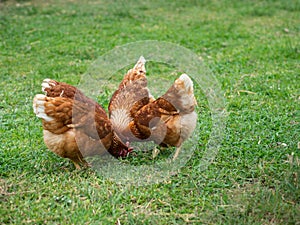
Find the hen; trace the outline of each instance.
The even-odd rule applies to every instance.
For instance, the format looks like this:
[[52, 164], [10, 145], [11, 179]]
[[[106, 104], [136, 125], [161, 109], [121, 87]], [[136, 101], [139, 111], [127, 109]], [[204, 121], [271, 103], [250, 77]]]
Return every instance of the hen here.
[[154, 100], [147, 87], [147, 83], [145, 65], [146, 61], [142, 55], [133, 68], [128, 71], [125, 75], [117, 90], [113, 94], [108, 107], [109, 114], [112, 125], [115, 131], [124, 142], [129, 141], [136, 141], [141, 138], [139, 134], [140, 133], [132, 132], [130, 125], [133, 121], [135, 115], [141, 108]]
[[43, 126], [44, 142], [51, 151], [62, 157], [71, 159], [78, 170], [80, 168], [80, 164], [87, 165], [87, 163], [83, 158], [87, 156], [100, 155], [109, 152], [116, 157], [124, 157], [132, 150], [128, 145], [123, 143], [112, 129], [112, 125], [106, 114], [105, 110], [97, 103], [83, 94], [80, 90], [70, 85], [45, 78], [42, 84], [42, 90], [46, 95], [40, 94], [36, 95], [33, 101], [33, 109], [36, 116], [42, 119]]
[[155, 100], [147, 88], [147, 83], [145, 65], [145, 60], [142, 56], [132, 70], [129, 70], [120, 84], [118, 89], [113, 95], [109, 107], [110, 118], [114, 129], [123, 141], [152, 141], [163, 146], [173, 146], [177, 147], [176, 151], [173, 158], [176, 159], [180, 151], [180, 147], [185, 140], [190, 137], [196, 126], [197, 116], [195, 109], [196, 102], [193, 89], [193, 83], [187, 74], [182, 74], [174, 83], [164, 95]]
[[131, 122], [130, 127], [134, 134], [137, 131], [142, 134], [143, 138], [151, 139], [156, 143], [165, 146], [174, 146], [177, 148], [173, 157], [173, 160], [177, 158], [183, 142], [190, 137], [196, 126], [197, 120], [197, 115], [195, 111], [196, 102], [193, 91], [193, 83], [187, 74], [182, 74], [167, 91], [164, 95], [144, 106], [135, 114], [133, 122]]

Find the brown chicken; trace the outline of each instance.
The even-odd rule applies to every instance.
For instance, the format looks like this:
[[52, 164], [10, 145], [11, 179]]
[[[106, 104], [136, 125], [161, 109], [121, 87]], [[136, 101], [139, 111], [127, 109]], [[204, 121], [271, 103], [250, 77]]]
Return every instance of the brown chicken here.
[[187, 74], [182, 74], [174, 83], [163, 96], [162, 96], [139, 109], [134, 116], [134, 120], [130, 124], [130, 128], [134, 134], [138, 132], [140, 138], [149, 140], [149, 139], [162, 146], [173, 146], [177, 147], [173, 159], [177, 158], [183, 142], [190, 137], [196, 126], [197, 120], [197, 115], [195, 111], [196, 102], [193, 91], [193, 83]]
[[138, 141], [140, 138], [138, 133], [133, 133], [129, 125], [133, 120], [135, 115], [141, 108], [154, 100], [147, 87], [147, 83], [145, 65], [145, 60], [142, 55], [133, 68], [128, 71], [125, 75], [117, 90], [113, 94], [108, 107], [110, 119], [114, 130], [124, 142], [129, 141]]
[[113, 95], [109, 107], [110, 118], [114, 129], [123, 142], [128, 141], [152, 141], [163, 146], [173, 146], [177, 147], [176, 151], [173, 158], [177, 158], [182, 144], [186, 139], [190, 137], [196, 126], [197, 116], [195, 109], [196, 102], [193, 91], [193, 81], [185, 74], [181, 75], [174, 83], [165, 94], [156, 100], [151, 95], [147, 87], [147, 83], [145, 65], [145, 60], [142, 56], [132, 70], [129, 70], [120, 84], [118, 89]]
[[111, 123], [107, 116], [105, 111], [98, 103], [87, 97], [80, 91], [76, 88], [70, 85], [45, 78], [42, 84], [42, 89], [46, 95], [39, 94], [34, 97], [33, 104], [33, 109], [37, 117], [42, 118], [44, 139], [45, 143], [50, 150], [62, 157], [71, 159], [74, 163], [75, 167], [79, 169], [81, 164], [88, 165], [83, 157], [105, 154], [107, 151], [116, 157], [124, 157], [133, 149], [121, 141], [113, 130]]

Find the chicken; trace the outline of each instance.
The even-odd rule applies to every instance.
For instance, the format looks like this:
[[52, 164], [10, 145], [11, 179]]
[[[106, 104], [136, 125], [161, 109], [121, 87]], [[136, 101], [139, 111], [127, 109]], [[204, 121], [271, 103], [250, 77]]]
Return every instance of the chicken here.
[[190, 137], [196, 126], [197, 116], [195, 109], [196, 102], [193, 91], [193, 82], [186, 73], [181, 75], [163, 96], [155, 100], [147, 87], [147, 82], [145, 66], [145, 59], [141, 57], [132, 69], [127, 72], [119, 86], [118, 90], [112, 96], [109, 106], [110, 119], [112, 123], [113, 128], [116, 132], [123, 142], [142, 141], [152, 141], [163, 146], [173, 146], [177, 147], [176, 151], [173, 158], [176, 159], [180, 151], [180, 147], [185, 140]]
[[43, 127], [44, 141], [48, 148], [59, 156], [71, 159], [78, 170], [81, 164], [88, 165], [83, 157], [105, 154], [108, 150], [114, 157], [125, 157], [132, 149], [128, 145], [123, 143], [112, 129], [112, 125], [106, 114], [105, 110], [97, 103], [87, 97], [80, 91], [76, 88], [70, 85], [45, 78], [42, 84], [42, 89], [46, 95], [40, 94], [36, 95], [33, 101], [33, 109], [36, 116], [42, 119]]
[[133, 68], [128, 71], [125, 75], [117, 90], [113, 93], [108, 107], [110, 119], [112, 123], [113, 128], [122, 140], [123, 142], [130, 141], [128, 142], [136, 141], [142, 138], [142, 135], [137, 131], [133, 133], [129, 125], [132, 122], [137, 111], [150, 102], [154, 101], [153, 97], [150, 93], [147, 87], [147, 80], [145, 74], [146, 74], [145, 63], [146, 61], [142, 55]]
[[193, 83], [187, 74], [182, 74], [168, 90], [165, 94], [154, 101], [149, 103], [138, 110], [134, 116], [134, 120], [130, 123], [130, 127], [133, 132], [137, 130], [144, 135], [144, 138], [150, 139], [162, 146], [173, 146], [177, 148], [173, 157], [173, 160], [177, 158], [181, 149], [183, 142], [190, 137], [196, 126], [197, 120], [197, 115], [195, 111], [196, 102], [193, 91]]

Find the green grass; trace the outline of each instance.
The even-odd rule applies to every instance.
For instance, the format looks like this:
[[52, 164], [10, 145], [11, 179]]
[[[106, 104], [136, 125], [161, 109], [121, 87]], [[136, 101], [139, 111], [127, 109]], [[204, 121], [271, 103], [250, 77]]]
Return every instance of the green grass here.
[[[1, 195], [0, 224], [115, 224], [119, 221], [124, 224], [299, 224], [300, 218], [300, 151], [297, 145], [300, 141], [299, 134], [300, 84], [299, 79], [300, 63], [300, 2], [291, 0], [263, 1], [178, 1], [151, 1], [120, 1], [113, 3], [98, 0], [90, 1], [49, 1], [45, 4], [38, 1], [12, 1], [0, 1], [0, 156], [0, 191]], [[200, 142], [194, 155], [178, 174], [161, 183], [144, 186], [126, 186], [117, 184], [99, 175], [92, 169], [76, 170], [70, 161], [58, 157], [48, 150], [43, 143], [41, 123], [34, 115], [31, 106], [34, 95], [40, 92], [40, 82], [47, 77], [78, 85], [81, 77], [93, 61], [115, 47], [140, 40], [157, 40], [175, 43], [194, 51], [211, 70], [222, 86], [226, 100], [227, 121], [224, 138], [217, 156], [212, 164], [204, 171], [199, 170], [201, 155], [209, 138], [211, 120], [205, 96], [200, 90], [196, 91], [199, 102], [200, 120]], [[167, 73], [174, 72], [173, 68], [150, 62], [147, 68], [149, 76], [168, 77]], [[137, 159], [128, 159], [127, 162], [135, 165], [152, 162], [147, 155]], [[106, 90], [98, 99], [106, 106], [111, 93]], [[122, 75], [125, 70], [115, 74]]]

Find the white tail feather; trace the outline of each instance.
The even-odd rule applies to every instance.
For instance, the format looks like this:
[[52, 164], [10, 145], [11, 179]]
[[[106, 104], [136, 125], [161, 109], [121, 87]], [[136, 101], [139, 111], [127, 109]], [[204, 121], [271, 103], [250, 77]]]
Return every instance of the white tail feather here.
[[197, 105], [194, 95], [193, 83], [189, 76], [187, 74], [183, 74], [175, 81], [174, 86], [176, 88], [177, 92], [180, 96], [178, 100], [181, 102], [181, 108], [186, 110], [187, 109], [193, 108], [196, 104]]
[[48, 78], [47, 78], [45, 79], [44, 79], [41, 85], [42, 87], [42, 91], [47, 94], [48, 93], [44, 90], [47, 88], [52, 88], [50, 87], [55, 86], [55, 83], [53, 82], [54, 81]]
[[193, 83], [189, 76], [186, 74], [182, 74], [178, 79], [184, 82], [185, 89], [189, 91], [189, 92], [193, 92]]
[[138, 70], [143, 70], [141, 71], [146, 72], [145, 65], [146, 61], [144, 57], [142, 56], [140, 56], [139, 60], [138, 60], [133, 69]]
[[44, 103], [45, 105], [45, 100], [46, 96], [42, 94], [38, 94], [34, 97], [33, 104], [33, 110], [37, 117], [40, 118], [41, 118], [48, 122], [54, 120], [54, 118], [48, 116], [45, 112], [45, 108]]

